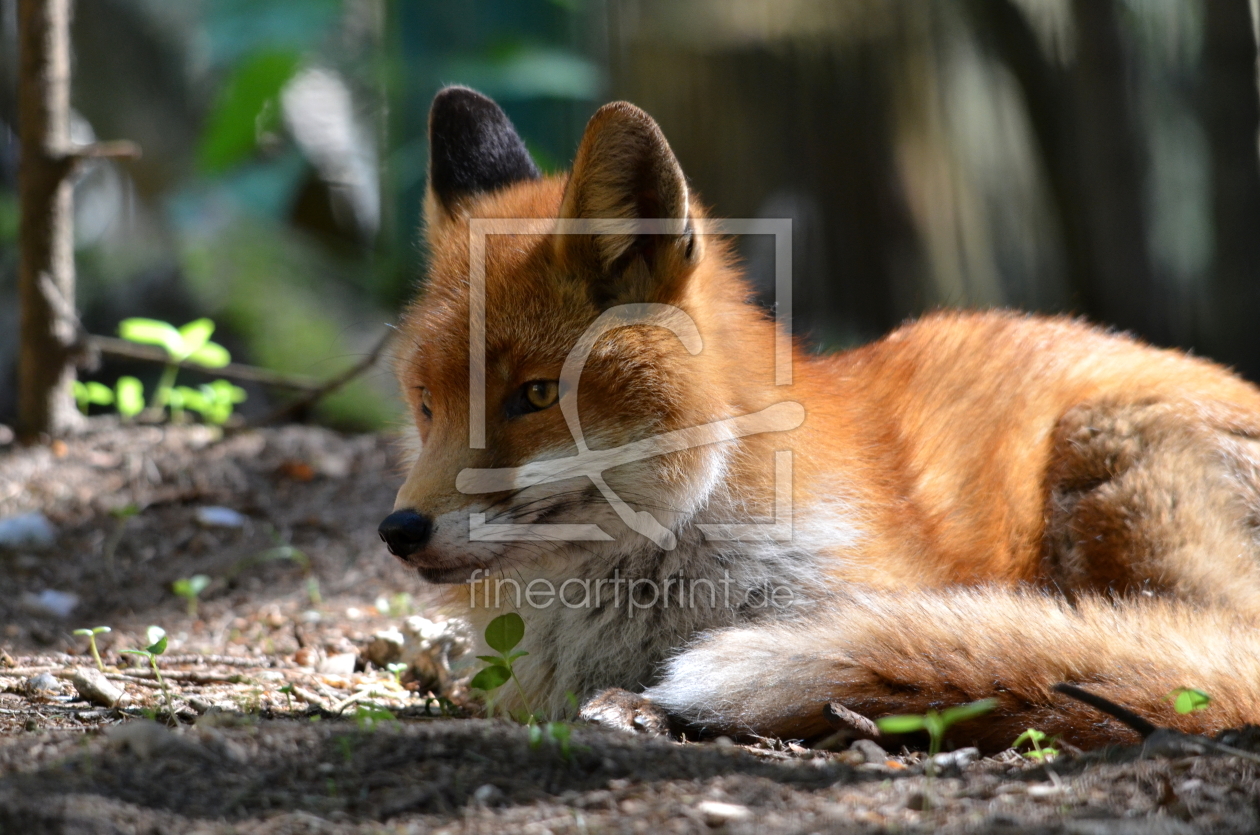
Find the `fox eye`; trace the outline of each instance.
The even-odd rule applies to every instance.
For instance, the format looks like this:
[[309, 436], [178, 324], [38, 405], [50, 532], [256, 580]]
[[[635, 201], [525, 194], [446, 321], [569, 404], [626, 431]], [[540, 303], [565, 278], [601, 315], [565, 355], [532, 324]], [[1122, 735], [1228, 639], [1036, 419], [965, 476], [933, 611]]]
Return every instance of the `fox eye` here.
[[536, 410], [542, 410], [548, 408], [556, 403], [558, 399], [558, 381], [550, 380], [542, 380], [526, 383], [524, 389], [526, 400]]
[[421, 410], [425, 417], [431, 419], [432, 417], [432, 398], [427, 388], [418, 386], [420, 393]]
[[535, 380], [526, 383], [510, 397], [505, 405], [505, 410], [507, 418], [514, 418], [526, 414], [543, 410], [555, 405], [559, 397], [559, 385], [557, 380]]

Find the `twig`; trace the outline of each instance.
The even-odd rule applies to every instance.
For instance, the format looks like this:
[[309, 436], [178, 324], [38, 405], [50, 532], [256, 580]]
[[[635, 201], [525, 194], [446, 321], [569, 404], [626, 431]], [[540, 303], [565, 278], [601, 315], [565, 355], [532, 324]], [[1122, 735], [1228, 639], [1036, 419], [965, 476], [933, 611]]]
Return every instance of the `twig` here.
[[1139, 734], [1143, 739], [1147, 739], [1160, 728], [1132, 711], [1103, 697], [1067, 683], [1058, 683], [1052, 688], [1057, 692], [1066, 695], [1116, 719]]
[[[168, 680], [198, 684], [219, 683], [240, 683], [244, 678], [239, 674], [223, 674], [192, 671], [176, 671], [168, 670], [161, 673], [161, 677]], [[157, 680], [157, 676], [150, 671], [144, 670], [135, 670], [125, 675], [137, 680]]]
[[85, 337], [89, 349], [113, 356], [164, 364], [173, 364], [182, 368], [247, 382], [254, 382], [275, 387], [314, 392], [323, 388], [319, 382], [310, 377], [287, 374], [244, 364], [231, 363], [220, 368], [210, 368], [188, 360], [173, 362], [168, 354], [162, 347], [139, 344], [118, 338], [94, 335]]
[[1253, 762], [1260, 762], [1260, 756], [1219, 742], [1202, 735], [1182, 733], [1173, 729], [1155, 725], [1127, 708], [1098, 695], [1066, 683], [1054, 684], [1054, 690], [1088, 705], [1116, 719], [1140, 734], [1144, 740], [1143, 749], [1146, 754], [1167, 754], [1178, 755], [1211, 753], [1237, 757]]
[[223, 655], [209, 655], [185, 654], [165, 656], [163, 661], [167, 667], [173, 666], [197, 664], [224, 666], [249, 667], [263, 667], [270, 668], [287, 666], [283, 664], [277, 664], [277, 659], [263, 658], [242, 657]]
[[297, 416], [309, 409], [320, 400], [337, 390], [374, 365], [378, 360], [393, 336], [395, 331], [389, 328], [379, 339], [371, 351], [357, 363], [296, 400], [279, 408], [254, 424], [267, 425], [291, 421]]
[[291, 684], [293, 696], [294, 695], [316, 708], [328, 712], [328, 704], [326, 700], [312, 692], [295, 684]]

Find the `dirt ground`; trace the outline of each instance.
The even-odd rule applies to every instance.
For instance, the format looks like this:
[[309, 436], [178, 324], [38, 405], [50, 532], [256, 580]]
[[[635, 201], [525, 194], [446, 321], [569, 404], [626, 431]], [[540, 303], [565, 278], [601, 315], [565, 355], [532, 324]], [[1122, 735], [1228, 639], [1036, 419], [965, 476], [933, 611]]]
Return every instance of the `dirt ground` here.
[[[918, 753], [811, 749], [775, 740], [753, 746], [648, 740], [576, 725], [567, 744], [505, 721], [468, 718], [476, 711], [458, 677], [461, 634], [426, 605], [423, 586], [389, 558], [374, 532], [400, 480], [391, 439], [381, 436], [346, 437], [308, 426], [225, 434], [203, 426], [125, 428], [97, 418], [88, 434], [68, 442], [28, 449], [0, 446], [0, 539], [7, 519], [37, 511], [52, 525], [0, 550], [0, 833], [669, 832], [903, 832], [1172, 833], [1260, 831], [1260, 764], [1232, 756], [1144, 756], [1137, 749], [1062, 755], [1046, 766], [1014, 753], [945, 765], [929, 779]], [[118, 708], [85, 701], [72, 682], [77, 669], [96, 669], [85, 638], [74, 629], [109, 625], [99, 640], [106, 681], [127, 694]], [[120, 651], [145, 647], [148, 626], [164, 627], [170, 644], [158, 659], [170, 702], [144, 660]], [[197, 574], [208, 578], [194, 612], [172, 585]], [[1237, 747], [1260, 752], [1260, 733], [1231, 736]], [[380, 668], [396, 657], [409, 668]]]

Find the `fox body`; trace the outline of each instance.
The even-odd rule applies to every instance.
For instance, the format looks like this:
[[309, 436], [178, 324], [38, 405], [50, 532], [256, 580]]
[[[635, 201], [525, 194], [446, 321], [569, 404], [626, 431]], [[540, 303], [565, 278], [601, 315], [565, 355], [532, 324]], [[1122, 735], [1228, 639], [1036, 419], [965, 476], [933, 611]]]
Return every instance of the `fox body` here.
[[[396, 368], [417, 427], [414, 463], [381, 532], [393, 552], [433, 584], [478, 633], [503, 610], [518, 610], [526, 625], [518, 677], [532, 710], [563, 715], [572, 695], [588, 703], [583, 714], [620, 727], [657, 727], [662, 716], [700, 732], [813, 737], [830, 729], [822, 708], [833, 702], [870, 719], [996, 696], [996, 712], [963, 728], [971, 741], [1000, 748], [1029, 726], [1086, 746], [1136, 738], [1130, 729], [1052, 691], [1055, 682], [1078, 683], [1162, 725], [1203, 733], [1260, 719], [1260, 390], [1215, 364], [1066, 319], [997, 312], [942, 312], [924, 317], [865, 347], [826, 357], [791, 347], [790, 368], [776, 324], [752, 303], [727, 241], [714, 235], [662, 133], [648, 115], [626, 103], [607, 104], [591, 118], [570, 175], [541, 177], [501, 109], [470, 89], [449, 88], [433, 102], [425, 232], [431, 261], [424, 291], [405, 314]], [[1199, 687], [1215, 697], [1211, 710], [1178, 716], [1164, 697], [1178, 687]], [[536, 219], [512, 233], [479, 234], [478, 220]], [[547, 538], [543, 525], [587, 526], [577, 541]], [[642, 225], [581, 226], [591, 219], [644, 220]], [[584, 339], [584, 362], [565, 367]], [[596, 477], [583, 464], [605, 455]]]

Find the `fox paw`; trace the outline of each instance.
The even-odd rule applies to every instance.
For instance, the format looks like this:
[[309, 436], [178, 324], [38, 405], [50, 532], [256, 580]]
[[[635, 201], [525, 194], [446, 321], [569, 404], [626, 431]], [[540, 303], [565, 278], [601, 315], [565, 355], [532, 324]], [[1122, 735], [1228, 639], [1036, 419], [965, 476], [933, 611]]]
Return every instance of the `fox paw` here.
[[586, 702], [580, 709], [580, 718], [606, 727], [631, 732], [643, 733], [653, 736], [663, 736], [669, 734], [670, 724], [668, 715], [662, 708], [643, 696], [618, 688], [611, 688], [601, 692]]

